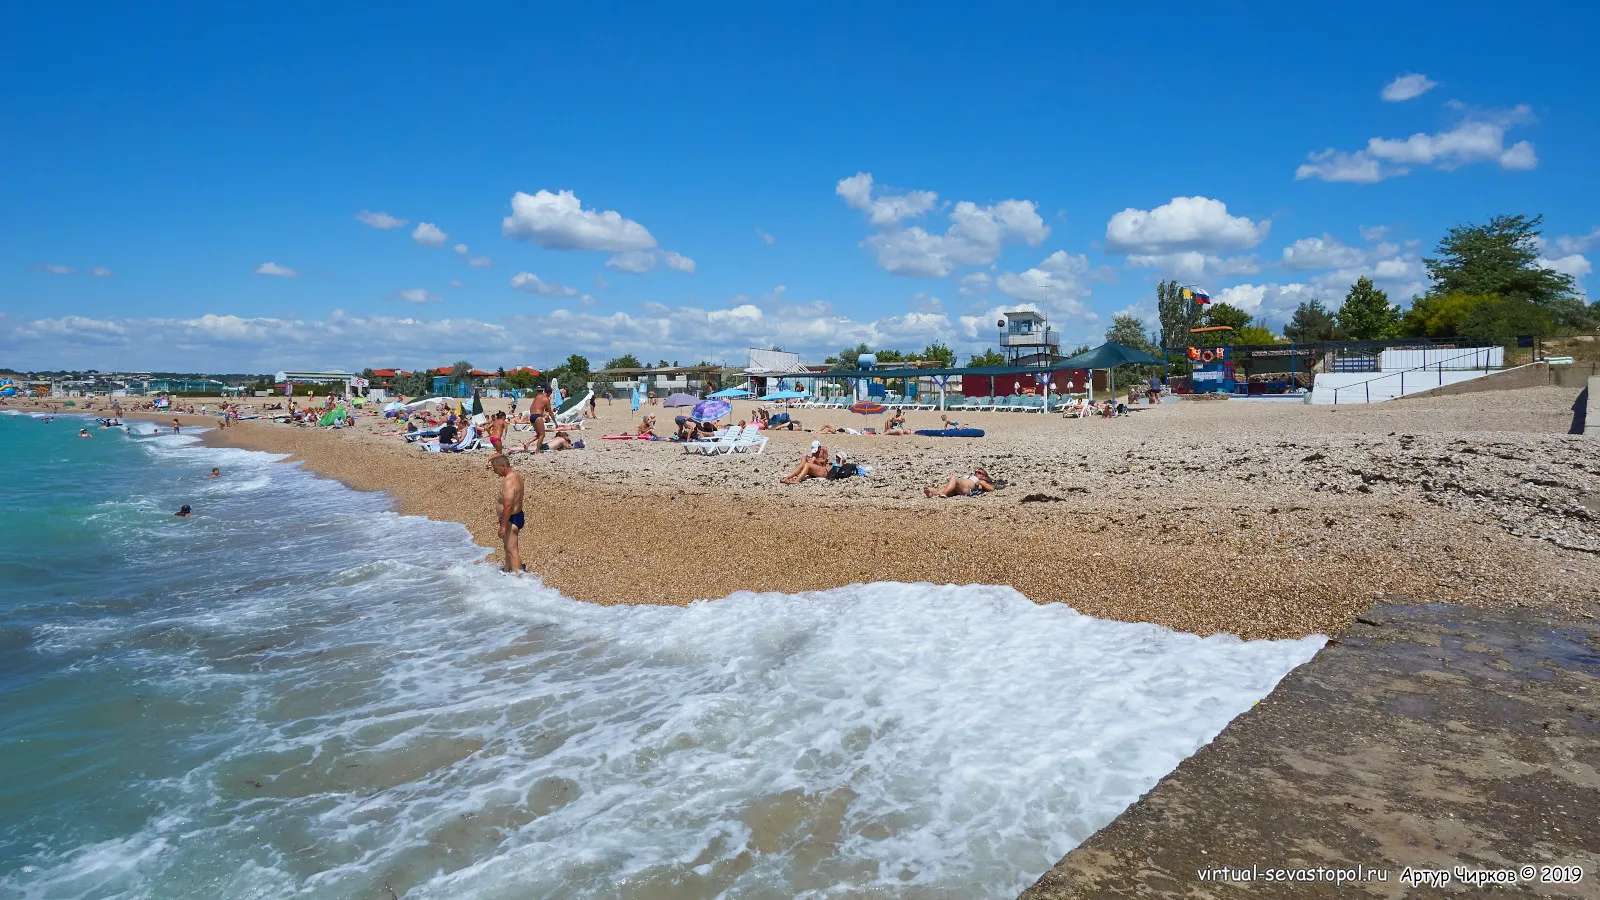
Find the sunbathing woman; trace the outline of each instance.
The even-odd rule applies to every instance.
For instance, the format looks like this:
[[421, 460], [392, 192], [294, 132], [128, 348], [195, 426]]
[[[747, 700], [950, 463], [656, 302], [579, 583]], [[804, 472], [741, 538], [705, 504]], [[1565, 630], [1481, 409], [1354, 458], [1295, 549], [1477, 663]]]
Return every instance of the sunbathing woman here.
[[996, 490], [996, 486], [984, 468], [977, 468], [969, 476], [952, 475], [941, 489], [928, 486], [924, 488], [925, 496], [930, 498], [941, 497], [975, 496]]
[[827, 478], [830, 469], [828, 448], [813, 440], [810, 451], [788, 475], [781, 479], [781, 483], [788, 484], [796, 484], [808, 478]]
[[639, 427], [635, 432], [636, 436], [647, 436], [651, 438], [655, 438], [654, 428], [656, 420], [656, 416], [647, 414], [643, 418]]
[[886, 435], [904, 435], [910, 433], [905, 427], [905, 418], [902, 411], [897, 408], [886, 423], [884, 433]]

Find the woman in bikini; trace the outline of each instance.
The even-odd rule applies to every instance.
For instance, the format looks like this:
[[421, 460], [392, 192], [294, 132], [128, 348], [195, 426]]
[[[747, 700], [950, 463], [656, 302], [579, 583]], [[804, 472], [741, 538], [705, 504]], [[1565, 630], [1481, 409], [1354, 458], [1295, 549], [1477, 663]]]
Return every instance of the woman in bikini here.
[[924, 488], [925, 496], [930, 498], [939, 497], [944, 498], [962, 496], [975, 496], [996, 490], [996, 486], [985, 469], [977, 468], [968, 476], [952, 475], [941, 489], [928, 486]]
[[903, 413], [898, 407], [886, 423], [884, 435], [904, 435], [910, 433], [905, 427], [905, 418]]
[[817, 441], [813, 441], [809, 452], [788, 475], [781, 479], [781, 483], [788, 484], [796, 484], [808, 478], [827, 478], [830, 468], [830, 459], [828, 449]]

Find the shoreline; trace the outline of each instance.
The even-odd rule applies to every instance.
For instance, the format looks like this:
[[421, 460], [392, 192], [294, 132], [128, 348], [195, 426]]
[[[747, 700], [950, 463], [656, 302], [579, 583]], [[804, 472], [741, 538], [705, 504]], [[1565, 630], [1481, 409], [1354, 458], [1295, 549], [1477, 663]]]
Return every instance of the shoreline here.
[[[1492, 606], [1542, 606], [1592, 602], [1600, 576], [1595, 554], [1512, 533], [1516, 526], [1398, 490], [1383, 494], [1357, 488], [1254, 491], [1202, 483], [1168, 496], [1062, 485], [1057, 473], [1049, 499], [1026, 502], [1036, 486], [1020, 475], [1006, 491], [974, 500], [931, 501], [908, 495], [908, 486], [954, 468], [936, 439], [823, 437], [860, 459], [873, 450], [874, 478], [780, 488], [774, 481], [814, 435], [776, 432], [765, 456], [702, 460], [658, 443], [593, 441], [620, 417], [614, 413], [589, 432], [591, 451], [512, 458], [527, 481], [529, 524], [522, 537], [524, 566], [550, 587], [584, 602], [688, 604], [740, 591], [796, 593], [878, 581], [1006, 585], [1039, 603], [1063, 602], [1083, 614], [1207, 635], [1225, 632], [1247, 639], [1337, 635], [1376, 599], [1396, 594], [1423, 601]], [[203, 433], [205, 443], [276, 453], [358, 490], [386, 492], [401, 513], [460, 523], [498, 561], [494, 516], [495, 478], [486, 468], [487, 454], [438, 455], [355, 429], [330, 431], [246, 422]], [[1113, 483], [1135, 477], [1139, 465], [1125, 461], [1088, 478]], [[1018, 425], [1091, 429], [1115, 423], [1063, 423], [1033, 416]], [[988, 443], [985, 458], [1017, 466]]]

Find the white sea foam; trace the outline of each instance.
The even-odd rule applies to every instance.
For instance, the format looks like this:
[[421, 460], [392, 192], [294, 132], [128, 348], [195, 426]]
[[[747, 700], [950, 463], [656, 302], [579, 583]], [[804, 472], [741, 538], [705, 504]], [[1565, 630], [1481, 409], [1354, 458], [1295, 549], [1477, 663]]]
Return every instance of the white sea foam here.
[[[1063, 605], [1037, 605], [1009, 588], [876, 583], [794, 595], [741, 593], [688, 607], [595, 607], [461, 561], [479, 556], [460, 527], [383, 513], [380, 502], [254, 455], [232, 456], [171, 441], [151, 452], [227, 469], [238, 482], [208, 485], [217, 512], [196, 522], [223, 547], [247, 546], [262, 559], [120, 638], [118, 646], [161, 661], [173, 703], [209, 709], [206, 727], [175, 749], [197, 760], [143, 786], [164, 810], [129, 835], [39, 855], [31, 872], [0, 876], [0, 891], [29, 896], [366, 896], [388, 890], [415, 897], [627, 896], [694, 897], [1012, 896], [1119, 812], [1322, 646], [1323, 639], [1246, 642], [1084, 617]], [[251, 486], [266, 477], [285, 491]]]

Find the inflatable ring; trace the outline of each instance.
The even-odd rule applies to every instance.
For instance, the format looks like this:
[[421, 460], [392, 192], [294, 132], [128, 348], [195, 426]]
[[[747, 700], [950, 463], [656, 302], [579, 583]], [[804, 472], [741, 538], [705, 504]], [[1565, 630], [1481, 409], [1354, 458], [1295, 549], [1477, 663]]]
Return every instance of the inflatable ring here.
[[1203, 362], [1208, 363], [1215, 361], [1215, 355], [1212, 350], [1207, 349], [1207, 350], [1202, 351], [1200, 355]]

